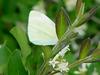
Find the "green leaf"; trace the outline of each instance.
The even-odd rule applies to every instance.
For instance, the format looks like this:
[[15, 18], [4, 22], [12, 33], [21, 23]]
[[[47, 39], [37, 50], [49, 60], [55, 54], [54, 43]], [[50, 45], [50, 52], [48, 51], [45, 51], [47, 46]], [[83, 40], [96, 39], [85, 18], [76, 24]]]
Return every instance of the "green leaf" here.
[[[80, 7], [78, 8], [77, 6], [78, 9], [76, 10], [78, 10], [76, 19], [72, 25], [72, 26], [76, 26], [76, 27], [80, 26], [79, 22], [80, 22], [81, 17], [82, 18], [84, 14], [85, 4], [84, 3], [80, 3]], [[79, 1], [80, 0], [78, 0], [78, 1]], [[78, 4], [78, 6], [79, 6], [79, 5]]]
[[94, 52], [93, 50], [90, 55], [87, 57], [86, 56], [87, 60], [84, 62], [88, 63], [99, 62], [100, 62], [100, 42], [98, 46], [95, 50], [94, 48]]
[[43, 53], [44, 57], [43, 55], [44, 61], [45, 61], [49, 60], [50, 56], [51, 56], [52, 52], [51, 48], [48, 46], [44, 46], [42, 47]]
[[23, 31], [24, 30], [19, 27], [20, 26], [15, 26], [15, 27], [10, 30], [12, 31], [10, 31], [13, 36], [14, 36], [18, 43], [21, 49], [21, 51], [23, 58], [27, 59], [25, 58], [31, 53], [31, 49], [29, 45], [28, 44], [28, 39], [25, 32]]
[[11, 53], [9, 49], [7, 49], [9, 48], [4, 45], [6, 44], [0, 46], [0, 74], [3, 70], [4, 72], [4, 69], [7, 65], [9, 57]]
[[90, 11], [86, 13], [79, 19], [78, 26], [79, 26], [83, 24], [89, 20], [96, 12], [98, 8], [98, 6], [94, 6], [96, 7], [93, 7]]
[[82, 8], [80, 8], [79, 14], [78, 14], [76, 19], [72, 25], [72, 26], [77, 27], [83, 24], [89, 20], [91, 19], [91, 18], [96, 12], [99, 7], [100, 6], [97, 6], [93, 7], [90, 11], [84, 14], [83, 15], [84, 11], [84, 4], [82, 4]]
[[40, 67], [43, 62], [43, 57], [41, 53], [42, 53], [42, 48], [39, 46], [34, 46], [33, 49], [34, 49], [31, 54], [27, 57], [27, 61], [26, 66], [28, 67], [28, 71], [30, 74], [31, 75], [37, 75], [38, 72], [36, 71], [38, 71]]
[[98, 46], [96, 49], [95, 49], [91, 55], [93, 59], [92, 58], [93, 61], [98, 60], [100, 60], [100, 42]]
[[76, 9], [77, 13], [78, 13], [80, 9], [82, 4], [82, 0], [77, 0], [76, 7]]
[[69, 26], [70, 24], [71, 26], [71, 23], [69, 17], [67, 13], [64, 9], [65, 8], [61, 8], [61, 9], [58, 13], [56, 19], [56, 30], [58, 38], [60, 39], [64, 33], [65, 33]]
[[25, 69], [22, 63], [21, 56], [21, 52], [19, 50], [15, 50], [11, 56], [8, 63], [7, 70], [5, 73], [7, 75], [28, 75], [28, 73]]
[[80, 16], [83, 16], [85, 7], [85, 5], [86, 4], [82, 3], [79, 11], [77, 17], [78, 19], [82, 17]]
[[66, 56], [65, 54], [65, 59], [70, 63], [72, 63], [76, 61], [76, 58], [72, 52], [67, 52]]
[[8, 48], [13, 52], [17, 47], [18, 49], [18, 43], [14, 41], [17, 41], [10, 35], [6, 34], [5, 36], [4, 34], [4, 40], [7, 42], [5, 43]]
[[81, 47], [79, 57], [80, 59], [84, 58], [88, 55], [91, 43], [90, 39], [87, 39], [83, 41]]

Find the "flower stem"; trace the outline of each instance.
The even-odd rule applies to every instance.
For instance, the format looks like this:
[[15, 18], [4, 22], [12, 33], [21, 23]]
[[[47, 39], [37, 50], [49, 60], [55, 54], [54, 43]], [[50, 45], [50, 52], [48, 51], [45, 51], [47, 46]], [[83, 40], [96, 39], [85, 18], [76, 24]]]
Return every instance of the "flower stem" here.
[[81, 59], [69, 65], [68, 67], [71, 68], [75, 67], [80, 64], [87, 62], [90, 58], [89, 55], [88, 57]]

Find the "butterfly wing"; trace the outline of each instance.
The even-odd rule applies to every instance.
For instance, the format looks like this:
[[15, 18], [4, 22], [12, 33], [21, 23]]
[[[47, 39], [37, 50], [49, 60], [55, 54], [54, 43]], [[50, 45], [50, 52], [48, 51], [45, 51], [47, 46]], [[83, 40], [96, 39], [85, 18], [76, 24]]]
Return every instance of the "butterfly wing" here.
[[29, 15], [28, 28], [28, 35], [30, 42], [31, 42], [36, 45], [53, 45], [57, 43], [58, 39], [56, 33], [55, 27], [55, 23], [47, 17], [47, 16], [40, 12], [36, 11], [32, 10], [34, 11], [31, 11]]

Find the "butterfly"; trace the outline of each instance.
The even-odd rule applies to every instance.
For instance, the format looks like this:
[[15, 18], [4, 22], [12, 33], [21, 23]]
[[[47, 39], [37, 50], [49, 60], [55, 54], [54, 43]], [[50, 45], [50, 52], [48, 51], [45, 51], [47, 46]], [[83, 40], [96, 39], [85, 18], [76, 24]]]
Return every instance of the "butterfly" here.
[[34, 44], [37, 45], [45, 45], [43, 46], [48, 45], [55, 45], [57, 43], [58, 39], [56, 32], [56, 30], [55, 23], [44, 14], [38, 11], [34, 10], [33, 10], [29, 13], [28, 26], [28, 33], [29, 41]]

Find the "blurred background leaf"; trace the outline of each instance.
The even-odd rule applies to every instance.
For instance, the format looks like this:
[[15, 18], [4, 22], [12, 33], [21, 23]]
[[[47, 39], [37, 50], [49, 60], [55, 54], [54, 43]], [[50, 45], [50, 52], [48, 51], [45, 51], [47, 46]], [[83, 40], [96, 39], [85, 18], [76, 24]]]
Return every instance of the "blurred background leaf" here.
[[81, 45], [79, 58], [81, 59], [86, 57], [89, 53], [90, 48], [91, 44], [91, 40], [88, 38], [89, 39], [85, 39], [82, 43]]
[[6, 70], [5, 75], [28, 75], [28, 73], [25, 69], [22, 63], [21, 59], [21, 55], [19, 50], [15, 50], [10, 57], [8, 62], [7, 71]]
[[61, 10], [59, 10], [59, 11], [56, 18], [56, 32], [59, 39], [60, 39], [69, 28], [71, 24], [71, 21], [69, 17], [68, 12], [67, 14], [65, 10], [62, 6]]
[[11, 54], [11, 52], [9, 48], [4, 44], [0, 46], [0, 72], [1, 74], [5, 72], [4, 71], [8, 63], [9, 57]]
[[[11, 52], [15, 51], [16, 49], [20, 49], [22, 47], [23, 43], [22, 42], [20, 46], [19, 44], [15, 38], [16, 37], [13, 37], [9, 31], [15, 26], [19, 26], [24, 28], [21, 29], [24, 29], [25, 33], [25, 38], [27, 38], [27, 29], [28, 17], [30, 10], [31, 10], [40, 3], [41, 5], [41, 1], [44, 3], [44, 7], [46, 15], [52, 19], [55, 22], [56, 15], [62, 6], [63, 8], [64, 6], [65, 11], [67, 11], [70, 17], [72, 23], [74, 21], [77, 16], [76, 17], [76, 13], [77, 15], [75, 7], [76, 5], [76, 0], [5, 0], [0, 0], [0, 47], [0, 62], [3, 64], [7, 61], [9, 56], [9, 52], [10, 51]], [[100, 41], [100, 9], [98, 9], [96, 13], [92, 18], [91, 16], [91, 20], [88, 21], [87, 24], [86, 30], [83, 32], [86, 34], [81, 33], [81, 30], [80, 32], [83, 36], [78, 38], [75, 40], [71, 49], [71, 50], [75, 56], [74, 56], [71, 54], [70, 54], [67, 56], [66, 57], [67, 60], [71, 62], [74, 62], [77, 57], [79, 52], [78, 51], [81, 43], [83, 39], [85, 39], [89, 37], [94, 41], [91, 41], [96, 43], [92, 43], [92, 47], [90, 49], [90, 55], [92, 51], [93, 52], [94, 48], [95, 50], [97, 46], [97, 41]], [[27, 58], [27, 64], [29, 65], [26, 65], [30, 71], [31, 70], [32, 73], [30, 74], [35, 75], [38, 69], [41, 65], [43, 63], [43, 59], [41, 53], [42, 53], [42, 49], [37, 47], [32, 44], [28, 42], [28, 46], [29, 44], [32, 49], [32, 52], [30, 54]], [[83, 1], [85, 4], [85, 12], [86, 12], [92, 8], [93, 6], [100, 5], [100, 0], [83, 0]], [[87, 75], [91, 75], [94, 71], [98, 72], [98, 74], [100, 74], [100, 70], [99, 72], [100, 67], [100, 63], [98, 62], [96, 63], [92, 63], [87, 72]], [[16, 60], [13, 58], [17, 58], [18, 57], [18, 62], [22, 63], [19, 60], [20, 58], [19, 53], [15, 53], [14, 57], [13, 57], [10, 59], [13, 64], [12, 60]], [[77, 67], [76, 67], [68, 74], [73, 75], [74, 75], [73, 71], [77, 69]], [[20, 35], [18, 33], [17, 37], [20, 38], [22, 36], [22, 32]], [[5, 46], [1, 45], [2, 43], [3, 45], [6, 40]], [[25, 74], [23, 73], [25, 75], [28, 73], [24, 70], [25, 72]], [[25, 45], [23, 48], [26, 49]], [[96, 37], [95, 36], [96, 35], [99, 37]], [[23, 40], [23, 39], [24, 38], [20, 39]], [[21, 67], [22, 69], [24, 68], [22, 67]], [[4, 70], [1, 71], [4, 72]], [[66, 28], [62, 29], [63, 30]], [[95, 38], [94, 40], [94, 36], [95, 37]], [[9, 50], [9, 51], [8, 52], [8, 48]], [[73, 47], [74, 45], [74, 49]], [[27, 53], [26, 51], [25, 53]], [[1, 66], [0, 68], [2, 68]]]

